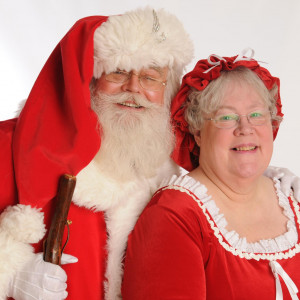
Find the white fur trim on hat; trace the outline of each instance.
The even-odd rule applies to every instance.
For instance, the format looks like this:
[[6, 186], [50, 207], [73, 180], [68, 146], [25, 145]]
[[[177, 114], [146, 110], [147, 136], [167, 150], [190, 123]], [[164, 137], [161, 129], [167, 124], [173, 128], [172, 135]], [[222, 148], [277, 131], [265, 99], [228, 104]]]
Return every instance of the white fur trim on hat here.
[[38, 210], [29, 206], [19, 204], [14, 206], [7, 207], [0, 217], [0, 299], [6, 299], [6, 295], [10, 281], [16, 272], [33, 257], [33, 248], [29, 243], [37, 243], [44, 235], [46, 230], [43, 221], [43, 213]]
[[110, 16], [106, 22], [96, 29], [94, 36], [94, 77], [99, 78], [103, 72], [110, 73], [118, 68], [127, 71], [134, 69], [139, 70], [144, 67], [154, 66], [163, 67], [168, 66], [171, 72], [176, 72], [177, 76], [181, 77], [185, 66], [190, 63], [193, 57], [193, 44], [182, 24], [175, 16], [168, 13], [162, 9], [156, 10], [149, 7], [129, 12], [122, 15]]

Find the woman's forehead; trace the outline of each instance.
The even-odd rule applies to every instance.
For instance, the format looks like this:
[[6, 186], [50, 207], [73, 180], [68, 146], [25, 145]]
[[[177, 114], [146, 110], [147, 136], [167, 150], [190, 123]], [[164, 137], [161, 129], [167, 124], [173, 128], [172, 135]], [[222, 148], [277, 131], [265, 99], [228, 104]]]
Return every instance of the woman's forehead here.
[[246, 106], [264, 105], [265, 106], [267, 102], [267, 94], [262, 91], [257, 87], [244, 80], [240, 80], [236, 81], [231, 79], [225, 86], [224, 84], [224, 89], [220, 100], [219, 107], [228, 107], [232, 106], [234, 108], [237, 103], [240, 103]]

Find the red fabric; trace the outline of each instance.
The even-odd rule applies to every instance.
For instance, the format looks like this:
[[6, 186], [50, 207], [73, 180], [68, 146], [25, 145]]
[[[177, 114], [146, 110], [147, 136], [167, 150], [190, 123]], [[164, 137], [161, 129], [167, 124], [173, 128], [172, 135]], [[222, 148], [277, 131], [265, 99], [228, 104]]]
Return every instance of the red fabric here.
[[[211, 60], [213, 63], [220, 62], [220, 64], [212, 68], [212, 66], [207, 59], [199, 60], [194, 69], [183, 77], [181, 88], [173, 101], [171, 105], [171, 115], [176, 137], [176, 146], [172, 155], [175, 162], [189, 171], [198, 166], [198, 162], [199, 148], [196, 143], [193, 136], [189, 132], [187, 123], [184, 119], [185, 104], [188, 93], [191, 87], [195, 88], [200, 91], [205, 89], [208, 84], [213, 80], [219, 77], [222, 71], [227, 70], [232, 70], [240, 66], [246, 67], [255, 72], [264, 83], [269, 90], [276, 84], [278, 87], [278, 97], [276, 105], [278, 113], [276, 114], [279, 116], [283, 116], [281, 109], [280, 86], [280, 82], [278, 78], [272, 76], [267, 69], [260, 66], [257, 61], [253, 59], [249, 60], [241, 60], [234, 62], [237, 56], [231, 57], [224, 57], [222, 61], [218, 56], [211, 56]], [[276, 137], [278, 129], [277, 127], [273, 132], [274, 138]], [[205, 73], [208, 69], [213, 68], [209, 72]]]
[[108, 18], [97, 16], [82, 19], [75, 24], [56, 47], [43, 68], [34, 85], [17, 123], [13, 140], [13, 153], [16, 181], [18, 189], [20, 203], [42, 206], [55, 196], [58, 179], [63, 172], [75, 175], [90, 162], [100, 147], [100, 137], [97, 129], [97, 117], [90, 107], [90, 99], [89, 84], [93, 74], [93, 35], [96, 28]]
[[[66, 272], [68, 277], [67, 282], [68, 299], [77, 300], [87, 299], [94, 300], [104, 299], [104, 286], [103, 286], [107, 255], [106, 246], [106, 226], [103, 212], [96, 212], [71, 204], [70, 210], [67, 218], [73, 223], [69, 226], [70, 232], [70, 237], [65, 249], [64, 253], [70, 254], [78, 258], [78, 262], [74, 264], [61, 265]], [[53, 203], [49, 202], [43, 209], [45, 216], [45, 221], [49, 228], [51, 216], [53, 216]], [[37, 252], [43, 251], [43, 242], [41, 242], [35, 247]], [[63, 241], [67, 241], [67, 228], [65, 228]]]
[[[87, 299], [92, 300], [104, 299], [104, 294], [103, 285], [107, 254], [106, 251], [106, 227], [103, 212], [96, 213], [92, 211], [71, 204], [68, 219], [72, 221], [70, 228], [70, 238], [64, 252], [73, 255], [79, 259], [78, 263], [61, 266], [66, 270], [68, 277], [67, 282], [68, 286], [67, 290], [69, 294], [68, 299], [77, 300]], [[1, 150], [0, 163], [1, 161], [0, 175], [2, 179], [0, 182], [0, 213], [9, 205], [13, 205], [18, 202], [17, 195], [17, 190], [14, 179], [11, 145], [16, 119], [0, 122], [0, 138]], [[55, 205], [55, 201], [48, 201], [42, 208], [45, 218], [46, 227], [49, 228], [50, 222]], [[34, 245], [37, 253], [43, 251], [43, 240], [38, 245]], [[64, 242], [66, 240], [67, 230], [65, 230], [64, 237]]]
[[70, 264], [63, 266], [68, 275], [68, 279], [67, 282], [68, 286], [67, 290], [69, 295], [68, 299], [80, 300], [84, 299], [95, 300], [104, 299], [104, 277], [107, 259], [106, 238], [106, 225], [103, 212], [95, 212], [73, 205], [72, 206], [67, 218], [73, 222], [70, 226], [70, 239], [65, 249], [64, 253], [69, 253], [78, 258], [78, 263], [74, 264]]
[[[227, 300], [254, 299], [275, 300], [275, 279], [269, 266], [269, 261], [262, 259], [258, 260], [242, 258], [225, 249], [219, 242], [209, 222], [214, 223], [207, 211], [209, 221], [196, 201], [188, 194], [178, 190], [171, 189], [160, 192], [155, 195], [140, 217], [128, 241], [123, 284], [123, 300], [158, 299], [171, 299], [210, 300], [223, 299]], [[276, 260], [299, 288], [300, 286], [300, 273], [298, 269], [300, 262], [300, 254], [296, 253], [292, 258]], [[282, 280], [283, 299], [291, 299], [285, 284]], [[298, 234], [298, 248], [300, 235], [299, 220], [297, 220]], [[197, 197], [190, 192], [199, 201]]]
[[12, 142], [15, 125], [16, 123], [16, 119], [12, 119], [14, 120], [9, 120], [0, 122], [0, 174], [0, 214], [8, 205], [12, 205], [17, 203], [17, 191], [15, 183], [13, 162], [12, 153]]
[[[93, 74], [93, 35], [96, 28], [106, 21], [108, 17], [92, 16], [78, 21], [70, 30], [56, 47], [44, 66], [35, 83], [19, 118], [0, 122], [0, 173], [1, 177], [0, 186], [0, 213], [9, 205], [20, 203], [40, 207], [45, 214], [45, 222], [48, 228], [55, 204], [52, 200], [56, 195], [59, 177], [65, 173], [75, 175], [89, 163], [97, 152], [100, 146], [100, 140], [97, 117], [90, 107], [90, 99], [89, 84]], [[63, 266], [68, 275], [68, 285], [69, 299], [83, 299], [96, 300], [103, 299], [103, 285], [106, 254], [106, 230], [103, 212], [96, 213], [76, 206], [72, 204], [70, 209], [69, 216], [73, 223], [70, 227], [71, 232], [70, 241], [64, 251], [79, 258], [79, 263]], [[42, 242], [35, 246], [37, 251], [42, 251]]]

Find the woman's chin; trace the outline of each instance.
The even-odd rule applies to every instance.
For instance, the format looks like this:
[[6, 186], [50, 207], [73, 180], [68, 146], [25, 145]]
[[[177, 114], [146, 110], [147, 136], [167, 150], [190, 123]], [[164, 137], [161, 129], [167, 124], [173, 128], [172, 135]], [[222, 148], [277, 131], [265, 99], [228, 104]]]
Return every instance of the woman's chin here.
[[250, 164], [251, 165], [245, 164], [247, 165], [240, 165], [234, 172], [234, 174], [238, 177], [246, 179], [248, 178], [251, 179], [257, 177], [258, 177], [263, 174], [264, 170], [261, 166]]

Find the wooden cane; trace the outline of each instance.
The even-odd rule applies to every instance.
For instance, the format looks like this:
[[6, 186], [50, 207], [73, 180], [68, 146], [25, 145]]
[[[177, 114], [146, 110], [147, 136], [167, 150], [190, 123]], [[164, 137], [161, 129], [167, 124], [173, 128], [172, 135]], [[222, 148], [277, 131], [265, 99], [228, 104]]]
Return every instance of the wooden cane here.
[[57, 197], [57, 201], [54, 214], [52, 219], [47, 238], [44, 244], [44, 261], [59, 265], [61, 264], [62, 246], [62, 242], [64, 230], [67, 223], [67, 219], [70, 206], [72, 198], [76, 183], [76, 176], [65, 174], [60, 177], [58, 190]]

